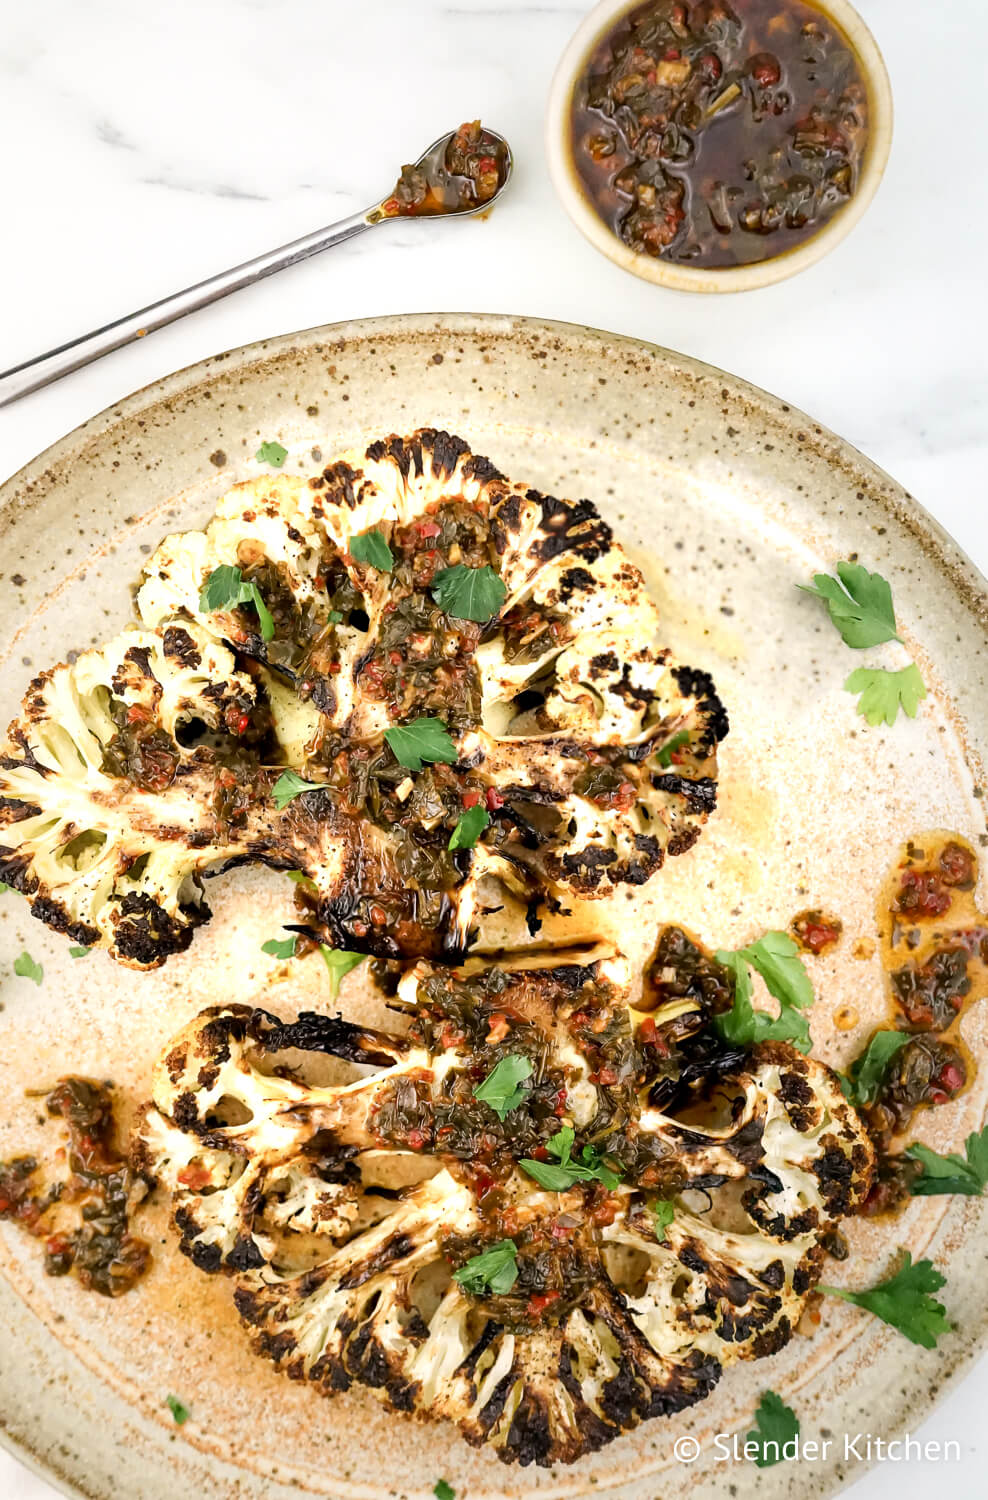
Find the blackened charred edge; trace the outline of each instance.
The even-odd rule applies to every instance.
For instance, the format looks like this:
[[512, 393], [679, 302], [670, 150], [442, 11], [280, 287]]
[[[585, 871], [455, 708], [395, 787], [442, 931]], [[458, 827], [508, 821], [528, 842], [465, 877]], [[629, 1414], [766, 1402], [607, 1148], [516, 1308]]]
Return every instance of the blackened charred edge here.
[[197, 905], [185, 904], [180, 909], [180, 917], [168, 913], [145, 892], [130, 892], [122, 898], [112, 897], [119, 905], [119, 916], [114, 933], [114, 945], [119, 954], [146, 967], [160, 966], [170, 954], [183, 951], [190, 945], [194, 929], [206, 922], [212, 914], [204, 904]]
[[710, 753], [729, 732], [729, 716], [717, 692], [712, 676], [703, 670], [680, 664], [672, 669], [673, 674], [683, 698], [695, 697], [705, 718], [704, 731], [704, 746]]
[[[71, 938], [76, 942], [88, 947], [100, 945], [103, 937], [97, 927], [73, 919], [63, 904], [48, 896], [36, 896], [31, 906], [31, 914], [54, 930]], [[30, 895], [31, 891], [18, 886], [15, 879], [8, 877], [8, 873], [0, 862], [0, 878], [20, 889], [24, 889], [24, 893]], [[37, 888], [36, 880], [33, 889]]]
[[529, 488], [524, 498], [540, 507], [542, 535], [533, 543], [531, 551], [540, 562], [544, 563], [566, 552], [574, 552], [586, 562], [592, 562], [609, 551], [613, 541], [613, 533], [591, 501], [585, 499], [571, 503]]
[[164, 631], [163, 642], [163, 652], [166, 658], [176, 659], [183, 667], [193, 669], [201, 665], [201, 655], [190, 633], [180, 626], [170, 626]]
[[393, 1061], [393, 1054], [376, 1046], [374, 1034], [344, 1020], [341, 1015], [327, 1016], [308, 1011], [302, 1011], [295, 1022], [280, 1024], [265, 1035], [263, 1043], [267, 1051], [287, 1050], [293, 1048], [330, 1054], [358, 1064], [375, 1063], [387, 1065]]
[[653, 778], [653, 787], [672, 795], [682, 798], [689, 812], [696, 815], [707, 815], [715, 809], [717, 797], [717, 782], [711, 777], [702, 777], [692, 780], [674, 773], [670, 773]]

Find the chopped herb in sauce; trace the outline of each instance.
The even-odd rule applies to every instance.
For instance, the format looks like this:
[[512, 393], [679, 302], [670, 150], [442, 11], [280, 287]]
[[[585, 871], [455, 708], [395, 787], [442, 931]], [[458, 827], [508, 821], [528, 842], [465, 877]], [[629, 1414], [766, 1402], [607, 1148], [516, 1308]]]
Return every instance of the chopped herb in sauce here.
[[662, 768], [667, 769], [672, 765], [675, 754], [685, 745], [689, 743], [690, 737], [689, 731], [681, 730], [675, 734], [657, 750], [655, 757], [656, 761]]
[[631, 7], [600, 41], [574, 91], [571, 119], [572, 149], [577, 170], [591, 203], [605, 224], [636, 252], [697, 267], [716, 268], [760, 262], [802, 244], [848, 202], [856, 189], [867, 139], [867, 92], [860, 64], [849, 43], [826, 14], [801, 0], [653, 0]]
[[392, 194], [380, 207], [384, 217], [413, 216], [423, 217], [466, 211], [481, 207], [493, 198], [505, 180], [510, 163], [505, 141], [482, 128], [479, 120], [462, 124], [448, 142], [442, 141], [418, 163], [404, 166]]

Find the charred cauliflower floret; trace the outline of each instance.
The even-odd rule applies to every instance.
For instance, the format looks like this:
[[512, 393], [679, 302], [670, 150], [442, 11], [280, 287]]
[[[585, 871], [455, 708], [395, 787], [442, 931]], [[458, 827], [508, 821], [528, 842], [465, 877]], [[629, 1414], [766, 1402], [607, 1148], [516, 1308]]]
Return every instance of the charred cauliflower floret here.
[[[689, 849], [716, 800], [716, 746], [728, 725], [708, 675], [677, 663], [657, 643], [658, 618], [642, 579], [590, 502], [569, 503], [510, 482], [457, 438], [429, 430], [381, 441], [339, 460], [310, 483], [279, 475], [236, 487], [204, 532], [169, 538], [151, 559], [139, 597], [141, 615], [150, 626], [177, 613], [190, 617], [260, 664], [283, 757], [319, 790], [298, 797], [285, 820], [295, 860], [317, 889], [311, 916], [335, 944], [386, 956], [460, 954], [466, 946], [480, 877], [492, 873], [530, 901], [547, 892], [589, 898], [649, 879], [667, 856]], [[269, 617], [267, 632], [255, 596], [214, 608], [203, 584], [220, 568], [237, 569], [246, 589], [257, 588]], [[489, 820], [472, 843], [451, 840], [462, 813], [478, 806]], [[403, 745], [388, 733], [412, 725]]]
[[[781, 1043], [708, 1055], [689, 1070], [675, 1115], [648, 1104], [658, 1058], [629, 1002], [629, 968], [620, 956], [602, 949], [447, 970], [421, 963], [404, 975], [396, 1002], [408, 1025], [403, 1036], [388, 1036], [310, 1012], [291, 1023], [236, 1005], [204, 1012], [168, 1045], [138, 1137], [138, 1165], [169, 1189], [183, 1248], [203, 1270], [227, 1272], [254, 1348], [286, 1373], [330, 1394], [362, 1383], [393, 1408], [452, 1420], [472, 1444], [489, 1444], [503, 1460], [546, 1465], [575, 1460], [651, 1416], [671, 1413], [708, 1395], [726, 1364], [772, 1353], [787, 1342], [818, 1275], [822, 1238], [869, 1191], [874, 1152], [831, 1071]], [[366, 1065], [352, 1081], [331, 1086], [302, 1076], [320, 1054]]]
[[36, 916], [81, 944], [107, 946], [116, 958], [136, 967], [150, 967], [189, 944], [193, 929], [208, 917], [198, 874], [209, 865], [245, 856], [261, 837], [259, 807], [252, 788], [258, 760], [247, 747], [267, 717], [251, 678], [238, 669], [231, 651], [191, 621], [125, 631], [112, 642], [34, 679], [0, 758], [0, 878], [26, 895]]

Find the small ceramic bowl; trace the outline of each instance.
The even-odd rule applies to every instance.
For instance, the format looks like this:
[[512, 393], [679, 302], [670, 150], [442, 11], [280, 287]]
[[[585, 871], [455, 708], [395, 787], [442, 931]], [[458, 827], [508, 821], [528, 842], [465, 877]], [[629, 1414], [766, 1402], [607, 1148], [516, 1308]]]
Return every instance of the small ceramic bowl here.
[[601, 0], [579, 27], [561, 57], [550, 88], [546, 121], [546, 147], [551, 178], [558, 194], [574, 223], [594, 246], [617, 265], [646, 281], [677, 290], [716, 293], [756, 289], [783, 280], [817, 262], [847, 235], [864, 214], [880, 183], [891, 148], [893, 116], [892, 93], [885, 63], [872, 34], [856, 10], [845, 0], [809, 0], [813, 5], [837, 24], [858, 56], [868, 92], [868, 136], [856, 191], [848, 203], [833, 214], [819, 231], [793, 249], [750, 265], [720, 268], [692, 267], [636, 251], [617, 237], [598, 215], [581, 183], [572, 157], [570, 120], [573, 91], [595, 47], [625, 14], [640, 7], [642, 0]]

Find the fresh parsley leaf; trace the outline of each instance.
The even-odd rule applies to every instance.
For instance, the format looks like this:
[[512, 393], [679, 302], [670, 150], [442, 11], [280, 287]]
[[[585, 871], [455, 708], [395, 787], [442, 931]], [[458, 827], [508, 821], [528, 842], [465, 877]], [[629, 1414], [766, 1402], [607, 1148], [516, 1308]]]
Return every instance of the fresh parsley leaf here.
[[858, 1107], [868, 1107], [875, 1103], [889, 1063], [896, 1053], [912, 1039], [909, 1033], [890, 1030], [880, 1030], [872, 1036], [865, 1051], [851, 1065], [848, 1072], [846, 1089], [843, 1080], [841, 1086], [849, 1100]]
[[690, 732], [684, 729], [675, 734], [658, 749], [655, 758], [661, 768], [667, 769], [671, 766], [673, 753], [690, 740]]
[[890, 585], [879, 573], [870, 573], [861, 564], [844, 561], [837, 563], [837, 579], [825, 574], [814, 575], [814, 587], [799, 585], [805, 591], [824, 599], [827, 603], [831, 619], [847, 645], [855, 649], [862, 649], [898, 639]]
[[905, 1252], [904, 1264], [894, 1276], [870, 1290], [857, 1292], [821, 1285], [816, 1289], [821, 1293], [841, 1298], [867, 1310], [902, 1333], [912, 1342], [926, 1348], [935, 1348], [939, 1336], [952, 1330], [953, 1325], [946, 1319], [945, 1308], [930, 1295], [945, 1285], [945, 1278], [927, 1258], [913, 1264], [909, 1252]]
[[309, 886], [314, 888], [314, 882], [300, 870], [291, 870], [286, 872], [288, 879], [296, 884]]
[[479, 1296], [487, 1290], [497, 1295], [507, 1294], [514, 1285], [518, 1274], [516, 1260], [517, 1248], [513, 1240], [509, 1238], [492, 1244], [487, 1250], [469, 1260], [454, 1274], [454, 1278], [467, 1292]]
[[213, 570], [206, 579], [200, 591], [199, 608], [202, 613], [211, 613], [217, 610], [235, 608], [242, 604], [249, 603], [253, 605], [258, 617], [262, 638], [266, 641], [272, 640], [275, 633], [274, 621], [266, 606], [258, 585], [253, 582], [244, 582], [240, 567], [228, 565], [221, 565]]
[[499, 611], [507, 595], [506, 586], [493, 568], [487, 565], [475, 568], [459, 563], [441, 570], [435, 577], [432, 593], [434, 599], [444, 611], [454, 617], [480, 623], [488, 621]]
[[483, 1081], [474, 1091], [474, 1098], [487, 1103], [501, 1121], [524, 1100], [525, 1092], [520, 1083], [531, 1076], [533, 1069], [530, 1060], [523, 1056], [510, 1054], [501, 1058]]
[[547, 1191], [563, 1192], [579, 1181], [599, 1180], [611, 1191], [619, 1185], [620, 1176], [603, 1162], [599, 1153], [592, 1146], [583, 1146], [578, 1162], [570, 1158], [575, 1135], [572, 1126], [564, 1125], [546, 1143], [546, 1151], [557, 1159], [558, 1165], [533, 1159], [521, 1159], [518, 1164]]
[[448, 843], [448, 849], [452, 851], [463, 848], [472, 848], [476, 843], [480, 835], [488, 826], [491, 820], [487, 809], [483, 803], [478, 803], [463, 812], [460, 816]]
[[0, 881], [0, 894], [9, 893], [13, 888], [5, 882]]
[[348, 547], [349, 554], [355, 561], [371, 566], [381, 572], [389, 573], [393, 571], [394, 559], [391, 550], [382, 532], [375, 528], [351, 538]]
[[760, 1451], [753, 1461], [760, 1468], [770, 1467], [782, 1460], [784, 1445], [796, 1439], [800, 1432], [800, 1422], [791, 1408], [773, 1391], [769, 1390], [763, 1394], [755, 1414], [756, 1429], [746, 1435], [745, 1444], [759, 1444]]
[[165, 1403], [169, 1409], [176, 1424], [180, 1426], [189, 1420], [191, 1414], [189, 1408], [178, 1398], [172, 1395], [167, 1395]]
[[666, 1240], [666, 1230], [673, 1220], [675, 1215], [675, 1206], [670, 1200], [656, 1199], [648, 1204], [648, 1209], [652, 1217], [656, 1239], [661, 1242]]
[[[293, 770], [287, 770], [279, 776], [272, 789], [272, 793], [275, 805], [278, 810], [282, 810], [296, 797], [307, 792], [322, 789], [324, 784], [311, 783], [306, 781]], [[290, 872], [294, 878], [300, 872]]]
[[436, 718], [421, 716], [406, 724], [393, 727], [385, 731], [384, 737], [399, 763], [409, 770], [420, 771], [424, 762], [454, 764], [457, 758], [457, 751], [444, 723]]
[[13, 967], [15, 975], [31, 979], [36, 985], [41, 986], [43, 979], [43, 967], [34, 961], [26, 950], [15, 961]]
[[333, 999], [337, 999], [342, 978], [363, 961], [367, 955], [346, 950], [336, 950], [320, 943], [320, 951], [330, 976], [330, 994]]
[[[734, 1003], [731, 1010], [714, 1018], [716, 1030], [725, 1041], [741, 1045], [773, 1040], [790, 1041], [800, 1050], [808, 1054], [811, 1045], [809, 1026], [802, 1012], [813, 1000], [812, 986], [800, 959], [796, 945], [787, 935], [779, 932], [768, 932], [754, 944], [738, 951], [718, 950], [715, 960], [731, 970], [734, 982]], [[780, 1002], [780, 1013], [777, 1018], [753, 1008], [749, 962], [758, 970], [771, 994]]]
[[439, 1479], [434, 1486], [433, 1493], [437, 1500], [455, 1500], [455, 1489], [444, 1479]]
[[256, 453], [256, 460], [260, 463], [265, 463], [277, 468], [281, 468], [287, 456], [287, 449], [276, 441], [263, 441]]
[[68, 952], [73, 959], [81, 959], [87, 957], [92, 950], [87, 946], [70, 946]]
[[857, 710], [873, 728], [883, 722], [891, 726], [895, 723], [900, 708], [911, 718], [916, 718], [919, 702], [927, 696], [927, 690], [917, 666], [911, 664], [898, 672], [884, 669], [858, 668], [849, 675], [844, 684], [845, 691], [860, 694]]
[[261, 944], [261, 951], [277, 959], [288, 960], [295, 956], [297, 939], [294, 935], [284, 940], [271, 939]]
[[945, 1157], [919, 1142], [907, 1148], [906, 1154], [923, 1163], [923, 1174], [912, 1182], [910, 1191], [913, 1196], [929, 1196], [945, 1194], [960, 1194], [968, 1196], [980, 1196], [988, 1182], [988, 1124], [981, 1132], [969, 1135], [965, 1143], [965, 1157], [953, 1152]]
[[799, 948], [795, 941], [786, 934], [778, 931], [769, 931], [754, 943], [741, 950], [742, 954], [763, 978], [771, 995], [783, 1004], [806, 1010], [813, 1004], [814, 994], [811, 980], [799, 955]]

